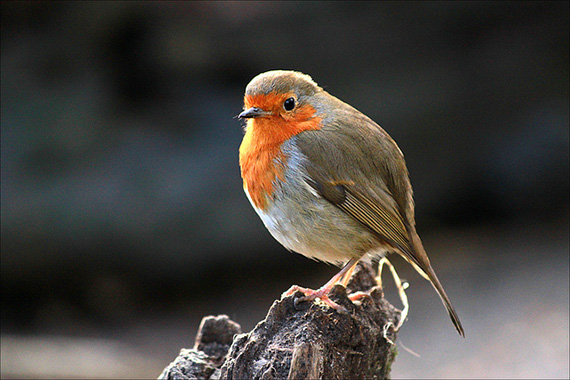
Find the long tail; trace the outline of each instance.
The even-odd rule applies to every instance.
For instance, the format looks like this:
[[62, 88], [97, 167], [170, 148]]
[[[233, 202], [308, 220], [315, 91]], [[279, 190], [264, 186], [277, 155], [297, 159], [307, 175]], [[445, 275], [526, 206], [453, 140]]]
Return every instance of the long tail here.
[[465, 333], [458, 316], [451, 302], [430, 263], [419, 237], [415, 231], [411, 231], [412, 240], [411, 241], [415, 249], [401, 249], [401, 254], [417, 271], [420, 274], [430, 282], [437, 292], [445, 307], [458, 333], [463, 337], [465, 337]]
[[453, 324], [458, 332], [462, 337], [465, 337], [465, 333], [461, 323], [457, 314], [454, 308], [438, 278], [434, 271], [430, 265], [427, 270], [423, 270], [427, 276], [427, 278], [433, 286], [437, 292], [445, 307], [451, 319]]

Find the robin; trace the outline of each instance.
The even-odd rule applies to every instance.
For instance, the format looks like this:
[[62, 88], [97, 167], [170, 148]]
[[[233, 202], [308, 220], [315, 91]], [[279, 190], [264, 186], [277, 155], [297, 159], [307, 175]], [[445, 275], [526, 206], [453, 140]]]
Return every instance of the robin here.
[[277, 70], [259, 74], [247, 85], [244, 100], [244, 110], [238, 117], [246, 120], [245, 134], [239, 150], [239, 158], [245, 193], [257, 213], [273, 237], [288, 249], [318, 260], [343, 266], [339, 273], [318, 290], [294, 287], [304, 293], [303, 300], [312, 301], [318, 298], [337, 309], [342, 308], [327, 297], [329, 292], [339, 280], [345, 286], [352, 271], [361, 258], [397, 252], [434, 286], [459, 334], [464, 336], [464, 330], [452, 305], [433, 269], [416, 230], [412, 189], [403, 155], [396, 143], [381, 127], [361, 112], [326, 92], [307, 75], [299, 72]]

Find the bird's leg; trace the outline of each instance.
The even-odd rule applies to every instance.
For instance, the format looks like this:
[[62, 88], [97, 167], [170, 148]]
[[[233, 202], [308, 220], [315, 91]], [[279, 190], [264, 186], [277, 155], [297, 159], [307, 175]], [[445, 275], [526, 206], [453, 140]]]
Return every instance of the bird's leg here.
[[340, 280], [339, 278], [339, 283], [346, 288], [354, 271], [356, 267], [357, 262], [355, 262], [343, 276]]
[[[368, 292], [365, 292], [359, 291], [348, 295], [348, 298], [352, 301], [357, 301], [365, 297], [369, 297], [370, 296]], [[353, 265], [347, 273], [345, 274], [340, 283], [346, 288], [354, 271], [357, 265]]]
[[346, 274], [353, 271], [359, 259], [355, 259], [353, 258], [334, 276], [323, 286], [317, 290], [313, 290], [308, 288], [304, 288], [296, 285], [291, 288], [282, 295], [284, 296], [288, 296], [293, 294], [298, 291], [302, 292], [305, 296], [298, 299], [298, 301], [312, 301], [318, 298], [323, 302], [338, 311], [345, 311], [343, 307], [332, 301], [327, 295], [335, 284], [345, 277]]
[[400, 319], [397, 326], [394, 327], [397, 332], [403, 324], [407, 317], [409, 309], [409, 305], [405, 291], [408, 286], [407, 282], [402, 283], [402, 282], [393, 266], [388, 260], [388, 259], [384, 257], [379, 261], [378, 268], [378, 276], [376, 277], [376, 281], [379, 287], [382, 288], [382, 281], [381, 277], [383, 266], [386, 265], [388, 266], [391, 272], [399, 294], [403, 307], [401, 314]]

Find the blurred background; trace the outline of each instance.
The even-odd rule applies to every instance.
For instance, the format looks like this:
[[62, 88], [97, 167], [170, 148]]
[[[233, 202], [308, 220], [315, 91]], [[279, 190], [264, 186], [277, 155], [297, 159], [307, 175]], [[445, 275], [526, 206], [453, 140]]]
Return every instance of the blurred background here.
[[[245, 85], [257, 74], [272, 69], [295, 69], [309, 74], [326, 90], [370, 116], [392, 135], [406, 156], [415, 192], [418, 229], [438, 274], [457, 309], [466, 330], [466, 340], [458, 337], [432, 287], [399, 258], [391, 260], [409, 283], [410, 313], [398, 341], [421, 356], [416, 357], [400, 346], [392, 377], [526, 377], [569, 378], [569, 11], [567, 2], [3, 2], [1, 6], [1, 365], [2, 378], [40, 377], [156, 378], [183, 347], [190, 348], [202, 316], [226, 313], [249, 332], [281, 293], [294, 284], [317, 288], [338, 270], [286, 251], [269, 235], [243, 195], [237, 152], [243, 133], [239, 119]], [[385, 281], [390, 301], [400, 307], [391, 282]]]

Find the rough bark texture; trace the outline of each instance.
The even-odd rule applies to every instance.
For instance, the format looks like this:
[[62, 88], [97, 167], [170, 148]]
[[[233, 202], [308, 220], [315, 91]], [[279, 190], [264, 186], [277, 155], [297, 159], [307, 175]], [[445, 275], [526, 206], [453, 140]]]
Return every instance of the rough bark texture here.
[[375, 379], [388, 378], [391, 365], [396, 355], [394, 326], [398, 321], [401, 313], [383, 298], [382, 290], [376, 286], [372, 269], [366, 265], [359, 264], [348, 286], [348, 293], [362, 291], [370, 294], [353, 303], [347, 296], [347, 290], [337, 284], [329, 294], [332, 300], [346, 308], [347, 313], [340, 313], [319, 302], [295, 302], [301, 292], [274, 302], [265, 318], [248, 334], [239, 334], [241, 327], [226, 316], [204, 317], [193, 350], [183, 349], [177, 359], [162, 372], [159, 379], [358, 379], [366, 378]]
[[241, 329], [240, 325], [230, 320], [228, 316], [221, 315], [216, 317], [212, 316], [204, 317], [201, 323], [198, 331], [193, 349], [181, 349], [180, 353], [176, 359], [168, 366], [163, 371], [158, 379], [186, 380], [187, 379], [210, 379], [219, 378], [220, 368], [223, 363], [235, 335], [241, 333]]

